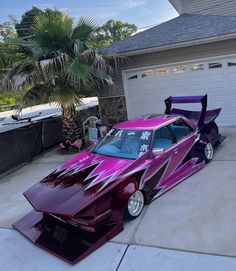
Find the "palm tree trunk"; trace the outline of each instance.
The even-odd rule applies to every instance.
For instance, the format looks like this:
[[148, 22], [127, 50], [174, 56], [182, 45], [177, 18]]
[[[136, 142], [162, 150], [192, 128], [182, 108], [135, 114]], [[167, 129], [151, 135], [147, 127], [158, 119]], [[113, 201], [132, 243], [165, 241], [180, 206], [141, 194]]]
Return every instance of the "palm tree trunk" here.
[[75, 106], [66, 107], [62, 106], [62, 133], [64, 149], [67, 151], [71, 151], [76, 148], [73, 146], [72, 145], [75, 141], [81, 139], [82, 135], [81, 134], [81, 128], [79, 125], [79, 124], [76, 111]]

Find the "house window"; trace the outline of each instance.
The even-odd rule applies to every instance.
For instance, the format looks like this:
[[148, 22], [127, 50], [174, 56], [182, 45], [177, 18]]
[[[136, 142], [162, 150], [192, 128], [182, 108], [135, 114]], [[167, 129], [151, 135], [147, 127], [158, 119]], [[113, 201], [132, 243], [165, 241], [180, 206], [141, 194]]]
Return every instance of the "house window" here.
[[131, 76], [130, 77], [129, 75], [128, 80], [137, 79], [138, 77], [138, 75], [136, 74]]
[[200, 63], [198, 64], [192, 64], [191, 67], [191, 71], [196, 71], [205, 69], [204, 68], [204, 64]]
[[173, 67], [173, 72], [176, 73], [184, 73], [186, 69], [186, 66], [184, 65], [177, 65]]
[[169, 75], [169, 69], [167, 68], [158, 68], [157, 70], [157, 74], [156, 72], [157, 76], [164, 76]]
[[208, 65], [210, 70], [211, 69], [222, 68], [222, 63], [220, 62], [217, 62], [213, 63], [209, 63]]
[[147, 71], [143, 71], [142, 74], [142, 78], [148, 77], [152, 77], [153, 75], [153, 70], [145, 70]]
[[231, 67], [236, 66], [236, 62], [228, 62], [228, 67]]

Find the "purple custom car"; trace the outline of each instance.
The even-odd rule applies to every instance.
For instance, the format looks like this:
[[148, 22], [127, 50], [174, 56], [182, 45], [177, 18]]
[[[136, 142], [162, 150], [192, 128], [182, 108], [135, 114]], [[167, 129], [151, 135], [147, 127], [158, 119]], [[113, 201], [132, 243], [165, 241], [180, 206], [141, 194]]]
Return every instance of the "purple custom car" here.
[[[77, 155], [71, 160], [65, 163], [40, 182], [27, 190], [24, 194], [34, 209], [28, 214], [13, 225], [15, 228], [35, 244], [71, 263], [76, 263], [123, 230], [123, 218], [133, 219], [139, 216], [144, 206], [170, 189], [200, 169], [213, 158], [214, 148], [223, 138], [219, 133], [215, 120], [221, 109], [207, 111], [207, 96], [198, 96], [194, 97], [171, 97], [166, 100], [166, 114], [162, 115], [153, 114], [131, 120], [115, 125], [106, 135], [103, 139], [91, 148]], [[172, 103], [202, 102], [202, 112], [196, 112], [177, 109], [171, 109]]]

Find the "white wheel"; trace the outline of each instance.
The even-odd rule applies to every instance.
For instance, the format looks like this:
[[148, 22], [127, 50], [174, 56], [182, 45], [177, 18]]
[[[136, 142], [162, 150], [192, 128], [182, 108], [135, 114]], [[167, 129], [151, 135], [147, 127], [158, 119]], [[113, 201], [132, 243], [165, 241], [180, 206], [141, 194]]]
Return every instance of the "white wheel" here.
[[208, 143], [205, 147], [204, 153], [205, 155], [205, 160], [206, 162], [210, 162], [212, 159], [214, 155], [214, 149], [212, 145], [210, 144], [212, 143]]
[[144, 205], [144, 197], [142, 192], [138, 190], [132, 194], [129, 199], [125, 210], [125, 217], [128, 219], [133, 219], [139, 216], [141, 213], [143, 209]]

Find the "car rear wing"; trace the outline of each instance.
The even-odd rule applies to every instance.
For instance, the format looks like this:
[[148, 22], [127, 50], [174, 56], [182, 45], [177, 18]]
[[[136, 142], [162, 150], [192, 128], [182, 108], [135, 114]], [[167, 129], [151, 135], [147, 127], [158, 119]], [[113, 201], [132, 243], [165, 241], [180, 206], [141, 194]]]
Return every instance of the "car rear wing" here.
[[[165, 110], [165, 114], [180, 114], [193, 121], [197, 122], [198, 127], [202, 128], [206, 124], [214, 120], [219, 114], [221, 110], [221, 108], [207, 111], [207, 95], [202, 95], [204, 96], [171, 96], [165, 100], [166, 109]], [[191, 111], [180, 109], [172, 108], [172, 104], [187, 104], [190, 103], [201, 103], [202, 107], [201, 111]]]

